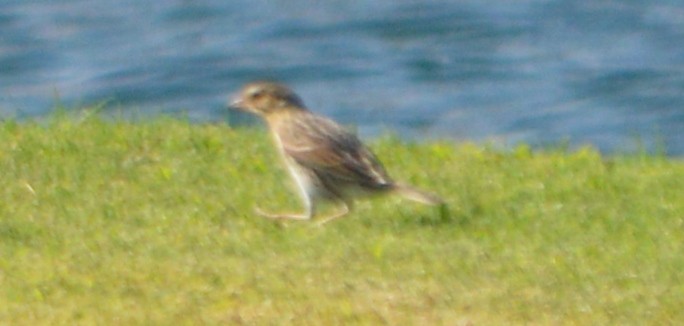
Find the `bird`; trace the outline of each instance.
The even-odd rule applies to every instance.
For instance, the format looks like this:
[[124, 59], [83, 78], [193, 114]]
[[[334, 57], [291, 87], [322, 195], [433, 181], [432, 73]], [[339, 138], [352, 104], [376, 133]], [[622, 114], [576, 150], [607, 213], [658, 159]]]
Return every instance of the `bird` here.
[[[278, 220], [320, 220], [322, 225], [352, 212], [354, 200], [377, 194], [397, 194], [414, 201], [431, 205], [444, 205], [444, 200], [438, 196], [392, 179], [376, 155], [353, 133], [328, 118], [310, 111], [298, 95], [286, 85], [272, 81], [258, 81], [245, 84], [233, 97], [229, 106], [235, 109], [257, 115], [264, 120], [284, 163], [299, 189], [305, 212], [295, 214], [271, 213], [266, 212], [257, 207], [256, 214]], [[318, 204], [325, 201], [337, 203], [341, 210], [326, 217], [316, 217]]]

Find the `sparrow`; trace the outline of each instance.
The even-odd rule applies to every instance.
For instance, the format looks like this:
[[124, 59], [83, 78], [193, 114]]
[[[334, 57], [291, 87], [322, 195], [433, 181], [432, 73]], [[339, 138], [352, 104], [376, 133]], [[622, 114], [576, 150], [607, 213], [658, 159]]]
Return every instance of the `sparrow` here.
[[375, 194], [397, 194], [411, 200], [431, 205], [441, 205], [445, 202], [438, 196], [396, 181], [389, 176], [382, 164], [371, 150], [361, 142], [357, 136], [330, 119], [311, 112], [298, 95], [285, 85], [269, 81], [261, 81], [247, 84], [239, 91], [229, 107], [257, 115], [265, 121], [275, 144], [288, 170], [298, 187], [304, 206], [304, 212], [299, 214], [280, 214], [266, 213], [257, 207], [257, 214], [274, 219], [284, 219], [307, 220], [314, 218], [318, 202], [325, 201], [337, 203], [341, 206], [341, 210], [327, 217], [321, 217], [322, 224], [343, 216], [352, 211], [355, 199]]

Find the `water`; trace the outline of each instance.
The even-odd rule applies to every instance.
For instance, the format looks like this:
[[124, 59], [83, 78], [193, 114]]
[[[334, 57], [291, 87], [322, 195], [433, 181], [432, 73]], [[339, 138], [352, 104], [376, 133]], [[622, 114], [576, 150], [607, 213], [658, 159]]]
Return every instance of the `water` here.
[[70, 107], [106, 103], [105, 108], [135, 117], [177, 113], [196, 121], [245, 121], [244, 117], [224, 110], [228, 95], [249, 80], [271, 78], [288, 82], [312, 109], [356, 127], [365, 138], [390, 130], [409, 139], [449, 138], [457, 140], [492, 141], [506, 145], [525, 142], [538, 146], [568, 142], [572, 146], [590, 144], [607, 153], [636, 150], [643, 146], [678, 156], [684, 155], [684, 2], [677, 1], [532, 1], [396, 1], [250, 1], [196, 0], [155, 2], [151, 1], [64, 0], [58, 2], [1, 0], [0, 5], [0, 117], [27, 118], [49, 114], [58, 104]]

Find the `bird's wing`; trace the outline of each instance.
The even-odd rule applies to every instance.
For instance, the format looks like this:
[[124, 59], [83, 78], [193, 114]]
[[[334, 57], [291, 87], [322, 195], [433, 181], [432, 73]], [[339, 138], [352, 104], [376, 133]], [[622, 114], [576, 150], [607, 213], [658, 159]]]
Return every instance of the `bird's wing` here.
[[295, 121], [279, 133], [285, 154], [291, 157], [299, 164], [331, 177], [370, 186], [380, 186], [393, 183], [382, 165], [371, 151], [353, 134], [328, 119], [312, 115], [308, 115]]

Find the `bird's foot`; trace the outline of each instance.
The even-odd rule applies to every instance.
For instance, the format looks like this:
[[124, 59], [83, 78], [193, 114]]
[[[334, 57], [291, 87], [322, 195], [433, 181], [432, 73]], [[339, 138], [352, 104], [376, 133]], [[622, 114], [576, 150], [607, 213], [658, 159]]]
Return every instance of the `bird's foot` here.
[[321, 227], [330, 222], [338, 218], [342, 217], [346, 215], [350, 212], [349, 206], [346, 204], [342, 207], [345, 208], [341, 211], [335, 214], [326, 217], [317, 222], [316, 223], [317, 226]]
[[311, 216], [307, 214], [289, 214], [273, 213], [269, 213], [264, 211], [258, 207], [257, 208], [256, 206], [255, 211], [256, 214], [269, 219], [278, 220], [308, 220], [312, 217]]

